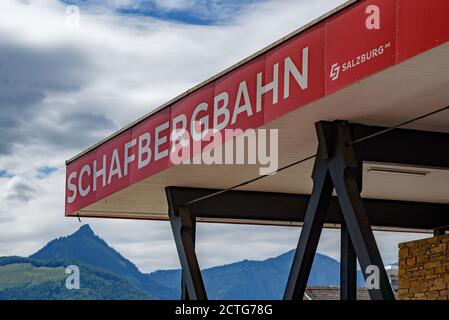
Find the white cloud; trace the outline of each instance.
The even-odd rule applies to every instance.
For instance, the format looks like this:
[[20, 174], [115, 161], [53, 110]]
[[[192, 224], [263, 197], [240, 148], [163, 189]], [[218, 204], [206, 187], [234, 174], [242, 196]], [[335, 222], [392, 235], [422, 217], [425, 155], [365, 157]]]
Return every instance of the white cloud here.
[[168, 10], [178, 9], [177, 10], [183, 9], [187, 9], [192, 8], [196, 3], [197, 5], [198, 1], [192, 0], [155, 0], [156, 5], [161, 8]]
[[[240, 60], [343, 2], [339, 0], [318, 1], [308, 0], [269, 1], [242, 9], [239, 15], [219, 26], [205, 26], [177, 24], [146, 17], [130, 17], [114, 15], [107, 11], [103, 14], [81, 11], [80, 30], [71, 31], [65, 27], [65, 6], [54, 0], [23, 1], [1, 0], [0, 5], [0, 52], [9, 54], [8, 62], [0, 59], [0, 88], [9, 83], [11, 90], [0, 92], [3, 110], [0, 116], [0, 170], [6, 170], [14, 178], [0, 177], [0, 255], [29, 255], [54, 238], [74, 232], [80, 226], [77, 220], [64, 217], [64, 190], [65, 174], [64, 161], [81, 150], [180, 93]], [[280, 228], [212, 225], [208, 224], [198, 227], [198, 249], [201, 265], [208, 266], [226, 263], [245, 258], [260, 259], [279, 254], [295, 247], [300, 230], [295, 228]], [[99, 235], [145, 271], [179, 266], [169, 223], [114, 220], [83, 219], [83, 223], [89, 223]], [[323, 233], [319, 251], [338, 259], [339, 255], [338, 243], [339, 235], [335, 230]], [[388, 261], [394, 260], [397, 240], [417, 237], [390, 234], [379, 238], [382, 252]], [[162, 3], [171, 8], [190, 6], [190, 0], [176, 0]], [[46, 176], [37, 176], [37, 170], [45, 166], [56, 167], [56, 171]], [[111, 5], [120, 6], [133, 4], [125, 0], [117, 0]], [[245, 239], [245, 246], [241, 246], [241, 239]]]

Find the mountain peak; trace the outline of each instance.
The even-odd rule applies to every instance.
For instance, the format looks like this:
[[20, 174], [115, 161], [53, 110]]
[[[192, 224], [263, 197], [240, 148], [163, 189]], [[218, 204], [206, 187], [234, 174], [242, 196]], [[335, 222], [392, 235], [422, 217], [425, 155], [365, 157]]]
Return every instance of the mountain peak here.
[[30, 258], [39, 259], [57, 259], [78, 260], [87, 264], [105, 269], [116, 274], [125, 275], [129, 278], [137, 278], [141, 276], [140, 272], [134, 264], [125, 258], [114, 249], [107, 244], [104, 240], [97, 236], [88, 224], [84, 224], [74, 233], [68, 236], [59, 238], [51, 241], [37, 252], [30, 256]]
[[77, 234], [81, 234], [95, 236], [95, 235], [93, 231], [89, 225], [90, 224], [84, 224], [74, 233]]

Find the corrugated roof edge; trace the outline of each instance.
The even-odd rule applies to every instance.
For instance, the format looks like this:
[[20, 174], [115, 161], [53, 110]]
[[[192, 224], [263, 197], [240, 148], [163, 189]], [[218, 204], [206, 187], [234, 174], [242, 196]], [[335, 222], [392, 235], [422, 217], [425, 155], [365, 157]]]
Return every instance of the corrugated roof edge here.
[[180, 100], [189, 94], [199, 89], [212, 82], [243, 65], [285, 42], [297, 35], [307, 30], [331, 16], [335, 14], [357, 2], [362, 0], [349, 0], [339, 6], [315, 19], [310, 22], [271, 44], [240, 61], [210, 78], [191, 88], [141, 117], [119, 130], [88, 148], [66, 161], [66, 166], [108, 141], [150, 117], [154, 114]]

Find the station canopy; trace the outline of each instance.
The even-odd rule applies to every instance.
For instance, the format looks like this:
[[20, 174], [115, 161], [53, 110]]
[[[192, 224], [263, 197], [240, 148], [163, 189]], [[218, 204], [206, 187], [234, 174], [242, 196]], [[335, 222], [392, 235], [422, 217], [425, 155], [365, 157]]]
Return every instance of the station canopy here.
[[[260, 176], [260, 164], [173, 164], [170, 154], [181, 140], [171, 139], [174, 129], [185, 129], [193, 139], [182, 145], [190, 150], [192, 159], [206, 152], [207, 144], [202, 141], [200, 153], [192, 150], [193, 140], [208, 128], [214, 128], [220, 132], [230, 129], [278, 129], [279, 168], [314, 154], [317, 150], [316, 121], [342, 120], [363, 125], [389, 127], [420, 116], [449, 104], [449, 2], [441, 0], [372, 0], [368, 1], [350, 1], [177, 97], [109, 137], [67, 161], [66, 198], [66, 216], [168, 220], [168, 209], [165, 188], [169, 186], [216, 189], [225, 189]], [[415, 167], [392, 163], [363, 162], [363, 198], [445, 204], [449, 203], [449, 172], [447, 168], [426, 166]], [[238, 190], [283, 193], [297, 195], [310, 195], [312, 188], [311, 176], [314, 160], [310, 160], [236, 189]], [[411, 123], [403, 128], [449, 133], [449, 112], [442, 112]], [[229, 145], [235, 137], [222, 142]], [[218, 221], [203, 217], [202, 221]], [[270, 224], [289, 224], [271, 221]], [[413, 150], [413, 142], [406, 146]], [[236, 222], [231, 219], [220, 222]]]

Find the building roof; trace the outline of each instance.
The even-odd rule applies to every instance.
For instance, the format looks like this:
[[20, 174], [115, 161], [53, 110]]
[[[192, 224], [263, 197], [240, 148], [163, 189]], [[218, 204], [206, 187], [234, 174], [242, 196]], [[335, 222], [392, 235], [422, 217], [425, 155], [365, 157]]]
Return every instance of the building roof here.
[[[313, 286], [311, 287], [307, 287], [305, 293], [304, 300], [340, 300], [340, 288], [332, 286]], [[370, 300], [370, 297], [367, 288], [357, 288], [357, 300]]]
[[[312, 155], [316, 152], [318, 144], [314, 123], [320, 121], [345, 120], [349, 122], [372, 126], [392, 127], [423, 115], [449, 104], [449, 92], [446, 88], [449, 81], [449, 2], [419, 2], [400, 0], [396, 1], [375, 1], [382, 13], [382, 28], [378, 30], [366, 26], [371, 1], [350, 1], [314, 22], [192, 89], [68, 161], [67, 167], [65, 213], [68, 216], [157, 220], [168, 220], [168, 209], [165, 188], [171, 186], [195, 188], [222, 189], [238, 186], [238, 191], [270, 192], [301, 195], [310, 195], [312, 188], [311, 174], [313, 167]], [[179, 139], [172, 139], [170, 132], [182, 125], [199, 139], [195, 120], [201, 120], [211, 128], [220, 123], [221, 133], [228, 128], [276, 130], [278, 138], [277, 148], [279, 155], [276, 167], [289, 166], [286, 171], [255, 181], [260, 175], [261, 164], [209, 165], [199, 157], [204, 150], [189, 157], [201, 159], [199, 164], [178, 165], [169, 159], [173, 149], [177, 150]], [[363, 198], [447, 205], [449, 197], [448, 181], [449, 171], [446, 167], [402, 164], [394, 162], [383, 163], [374, 160], [363, 163]], [[406, 129], [449, 133], [449, 112], [408, 123]], [[267, 224], [266, 221], [204, 218], [200, 222]], [[267, 223], [273, 225], [302, 225], [280, 220]], [[433, 227], [409, 226], [414, 231], [430, 231]], [[372, 224], [379, 231], [392, 224]], [[241, 105], [241, 92], [247, 92], [245, 103]], [[310, 159], [298, 165], [290, 166], [300, 159]], [[407, 142], [402, 147], [413, 150], [414, 146]], [[224, 138], [220, 147], [230, 145]], [[186, 151], [190, 151], [193, 143], [187, 143]], [[253, 181], [243, 185], [242, 181]], [[402, 227], [393, 229], [404, 231]]]

